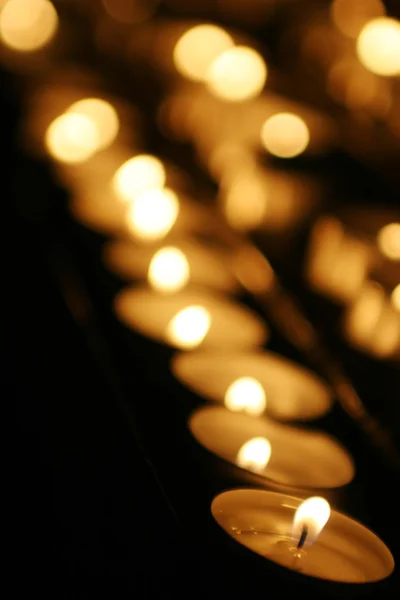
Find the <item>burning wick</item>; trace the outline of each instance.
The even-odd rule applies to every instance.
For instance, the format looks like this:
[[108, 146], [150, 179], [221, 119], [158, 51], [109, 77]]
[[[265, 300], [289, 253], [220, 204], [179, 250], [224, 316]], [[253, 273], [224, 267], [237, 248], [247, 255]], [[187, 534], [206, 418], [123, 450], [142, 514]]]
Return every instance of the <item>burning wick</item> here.
[[304, 525], [297, 545], [297, 550], [301, 550], [304, 545], [305, 544], [308, 533], [308, 529], [307, 525]]

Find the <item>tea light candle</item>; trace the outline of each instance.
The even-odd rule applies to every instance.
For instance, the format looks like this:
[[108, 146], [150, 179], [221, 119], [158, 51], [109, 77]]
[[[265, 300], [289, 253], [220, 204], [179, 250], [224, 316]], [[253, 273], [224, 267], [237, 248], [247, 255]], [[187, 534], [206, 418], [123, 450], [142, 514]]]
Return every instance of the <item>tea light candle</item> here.
[[353, 462], [347, 451], [332, 437], [324, 433], [281, 424], [267, 419], [231, 412], [221, 407], [204, 407], [194, 412], [189, 421], [189, 427], [196, 440], [209, 451], [238, 467], [257, 475], [264, 485], [281, 488], [288, 486], [299, 488], [325, 489], [343, 486], [352, 480], [355, 472]]
[[339, 512], [332, 510], [324, 498], [310, 498], [304, 502], [299, 498], [278, 493], [260, 490], [237, 489], [219, 494], [212, 502], [211, 511], [216, 522], [235, 540], [257, 554], [282, 566], [305, 575], [332, 581], [346, 583], [360, 583], [377, 582], [389, 576], [394, 568], [394, 559], [386, 545], [373, 533], [359, 522]]
[[[154, 275], [152, 281], [157, 278], [157, 261], [164, 260], [160, 266], [162, 279], [167, 285], [168, 274], [176, 273], [177, 265], [176, 261], [180, 258], [186, 262], [186, 275], [182, 285], [172, 286], [172, 291], [181, 287], [189, 280], [191, 283], [227, 291], [234, 291], [239, 288], [236, 280], [229, 268], [228, 258], [221, 249], [200, 243], [193, 239], [186, 238], [168, 239], [164, 244], [148, 247], [139, 247], [130, 241], [124, 240], [113, 241], [107, 244], [104, 249], [104, 262], [111, 271], [128, 280], [144, 279], [151, 274]], [[173, 255], [172, 249], [181, 254]], [[162, 283], [157, 288], [162, 287]]]
[[266, 341], [268, 333], [267, 327], [259, 317], [246, 307], [221, 295], [190, 287], [183, 291], [168, 295], [162, 295], [144, 286], [124, 288], [117, 296], [114, 303], [115, 312], [120, 320], [129, 327], [151, 338], [181, 349], [192, 349], [200, 345], [207, 348], [218, 346], [226, 348], [233, 347], [252, 347], [261, 345]]
[[355, 347], [378, 358], [400, 360], [400, 314], [391, 296], [387, 295], [381, 286], [368, 280], [364, 285], [356, 299], [349, 305], [344, 315], [343, 326], [345, 337]]
[[234, 352], [207, 351], [177, 354], [172, 360], [171, 369], [175, 376], [192, 390], [207, 399], [222, 403], [231, 411], [240, 411], [255, 415], [266, 413], [277, 420], [302, 420], [306, 421], [320, 417], [330, 409], [333, 399], [327, 386], [313, 373], [278, 355], [268, 351]]

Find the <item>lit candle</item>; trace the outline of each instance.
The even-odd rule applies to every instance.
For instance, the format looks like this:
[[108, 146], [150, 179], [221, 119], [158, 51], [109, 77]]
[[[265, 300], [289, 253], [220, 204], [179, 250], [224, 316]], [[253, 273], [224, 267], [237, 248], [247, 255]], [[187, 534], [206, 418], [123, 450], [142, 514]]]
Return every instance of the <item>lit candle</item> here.
[[240, 477], [245, 480], [254, 481], [278, 489], [297, 488], [322, 489], [337, 488], [350, 482], [354, 476], [354, 466], [351, 457], [338, 441], [324, 433], [286, 425], [264, 418], [259, 418], [229, 411], [221, 407], [210, 406], [196, 410], [190, 418], [189, 427], [194, 437], [204, 448], [226, 461], [242, 469]]
[[254, 415], [266, 413], [273, 418], [284, 421], [297, 420], [308, 420], [318, 418], [330, 410], [333, 399], [327, 386], [315, 375], [306, 369], [276, 354], [267, 351], [237, 352], [221, 352], [217, 350], [203, 352], [195, 352], [190, 354], [178, 354], [172, 359], [171, 368], [175, 376], [192, 390], [206, 399], [225, 404], [228, 409]]
[[257, 315], [241, 304], [221, 295], [190, 287], [174, 294], [162, 295], [146, 287], [127, 287], [117, 295], [114, 305], [118, 318], [129, 327], [153, 339], [184, 350], [191, 349], [198, 346], [207, 347], [255, 347], [263, 344], [267, 337], [267, 327]]
[[[120, 240], [108, 243], [104, 250], [104, 260], [107, 267], [113, 272], [128, 280], [139, 280], [151, 276], [151, 285], [157, 289], [166, 288], [176, 291], [188, 282], [225, 291], [234, 291], [238, 289], [238, 284], [229, 268], [227, 255], [221, 250], [189, 238], [168, 238], [168, 245], [145, 247], [139, 247], [128, 240]], [[171, 253], [171, 248], [176, 251]], [[170, 286], [167, 281], [171, 281]]]
[[386, 545], [373, 533], [360, 523], [341, 513], [331, 510], [326, 500], [318, 497], [313, 497], [306, 500], [278, 493], [258, 490], [237, 489], [225, 492], [214, 498], [211, 507], [212, 514], [217, 523], [235, 540], [257, 554], [282, 566], [305, 575], [332, 581], [346, 583], [360, 583], [377, 582], [389, 576], [394, 568], [394, 559]]

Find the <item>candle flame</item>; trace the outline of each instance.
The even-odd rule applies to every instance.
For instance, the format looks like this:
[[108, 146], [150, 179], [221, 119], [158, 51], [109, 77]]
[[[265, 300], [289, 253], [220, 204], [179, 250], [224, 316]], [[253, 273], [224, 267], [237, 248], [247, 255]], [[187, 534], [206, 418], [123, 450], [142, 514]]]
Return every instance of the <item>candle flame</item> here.
[[169, 323], [166, 330], [166, 337], [168, 341], [183, 349], [192, 349], [201, 344], [208, 332], [211, 324], [211, 315], [203, 306], [189, 306], [176, 314]]
[[270, 154], [283, 158], [289, 158], [294, 157], [302, 153], [308, 145], [310, 138], [309, 130], [306, 124], [302, 118], [292, 113], [278, 113], [268, 118], [264, 123], [261, 130], [261, 140], [265, 148]]
[[154, 189], [143, 192], [133, 199], [128, 208], [126, 216], [126, 223], [129, 230], [132, 234], [144, 240], [154, 241], [163, 238], [170, 230], [176, 221], [179, 211], [179, 201], [175, 193], [171, 190], [166, 188], [162, 190]]
[[51, 2], [46, 0], [8, 0], [1, 6], [0, 17], [0, 38], [4, 44], [14, 50], [22, 52], [32, 52], [40, 49], [48, 43], [53, 37], [57, 29], [59, 20], [55, 8]]
[[398, 284], [394, 289], [392, 292], [391, 297], [392, 303], [396, 310], [400, 311], [400, 284]]
[[225, 398], [225, 407], [234, 412], [243, 411], [251, 415], [258, 416], [264, 412], [266, 405], [266, 399], [264, 390], [261, 384], [256, 379], [249, 377], [241, 377], [233, 382], [226, 391]]
[[361, 31], [357, 39], [357, 54], [360, 61], [366, 69], [378, 75], [385, 76], [395, 76], [400, 74], [400, 21], [392, 18], [384, 17], [379, 17], [368, 22]]
[[99, 137], [97, 128], [95, 124], [91, 119], [84, 115], [72, 113], [65, 113], [54, 120], [49, 126], [45, 135], [45, 144], [50, 155], [57, 160], [62, 162], [71, 164], [83, 162], [88, 159], [97, 151], [98, 147]]
[[189, 264], [185, 255], [182, 251], [177, 248], [171, 247], [165, 247], [154, 254], [149, 266], [148, 277], [149, 282], [154, 289], [161, 292], [174, 292], [184, 287], [189, 278]]
[[292, 537], [297, 544], [305, 528], [307, 532], [307, 535], [304, 544], [305, 546], [310, 545], [315, 541], [327, 522], [330, 516], [330, 505], [323, 497], [311, 497], [301, 503], [296, 512], [294, 518], [292, 532]]
[[258, 472], [258, 473], [263, 471], [269, 462], [271, 454], [271, 445], [267, 438], [261, 437], [256, 437], [246, 442], [239, 450], [237, 456], [237, 464], [241, 467], [251, 471]]

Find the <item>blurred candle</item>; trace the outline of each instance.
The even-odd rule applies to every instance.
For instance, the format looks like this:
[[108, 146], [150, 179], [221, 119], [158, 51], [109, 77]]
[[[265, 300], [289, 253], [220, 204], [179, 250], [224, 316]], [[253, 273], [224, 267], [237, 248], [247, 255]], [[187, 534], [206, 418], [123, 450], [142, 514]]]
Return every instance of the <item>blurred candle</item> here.
[[150, 189], [137, 194], [132, 200], [129, 205], [126, 214], [126, 224], [129, 231], [137, 238], [150, 241], [154, 241], [163, 238], [170, 230], [174, 224], [178, 216], [179, 210], [179, 201], [177, 195], [171, 190], [165, 188], [163, 189]]
[[140, 193], [156, 189], [161, 189], [164, 185], [166, 177], [164, 166], [159, 159], [153, 156], [144, 154], [135, 156], [123, 164], [116, 172], [113, 181], [113, 187], [115, 192], [120, 199], [125, 202], [132, 201]]
[[344, 318], [344, 330], [346, 337], [351, 344], [367, 353], [382, 359], [394, 358], [398, 360], [400, 356], [400, 315], [396, 308], [381, 286], [372, 282], [367, 282], [363, 287], [360, 293], [346, 311]]
[[82, 162], [91, 157], [98, 148], [99, 144], [99, 136], [97, 128], [93, 121], [85, 115], [72, 113], [66, 113], [54, 120], [50, 125], [46, 132], [45, 143], [49, 153], [52, 157], [59, 161], [67, 163], [77, 163]]
[[219, 98], [231, 102], [237, 102], [247, 100], [260, 94], [265, 84], [267, 77], [267, 68], [263, 59], [259, 53], [252, 48], [245, 46], [235, 46], [218, 55], [209, 67], [206, 78], [208, 89]]
[[400, 74], [400, 21], [392, 18], [384, 17], [380, 17], [370, 21], [364, 26], [359, 35], [357, 41], [357, 55], [362, 64], [369, 70], [376, 74], [383, 76], [395, 76]]
[[291, 158], [300, 154], [305, 150], [309, 142], [310, 135], [306, 123], [297, 115], [290, 113], [279, 113], [268, 118], [264, 123], [261, 130], [261, 139], [265, 149], [271, 154], [283, 158]]
[[[217, 523], [237, 542], [266, 559], [307, 576], [315, 577], [335, 582], [364, 584], [371, 582], [377, 582], [389, 576], [394, 568], [394, 559], [386, 545], [373, 533], [357, 521], [332, 509], [324, 498], [312, 497], [305, 500], [283, 494], [260, 490], [237, 489], [222, 493], [213, 500], [211, 507], [212, 514]], [[377, 588], [374, 593], [379, 594]]]
[[216, 350], [205, 352], [196, 352], [189, 354], [178, 354], [172, 359], [171, 370], [178, 379], [196, 393], [205, 398], [225, 405], [229, 410], [243, 412], [252, 415], [259, 415], [265, 412], [275, 419], [286, 421], [298, 420], [307, 421], [320, 417], [330, 410], [333, 399], [327, 386], [315, 375], [306, 369], [274, 353], [265, 351], [247, 351], [223, 352]]
[[232, 47], [234, 43], [230, 35], [220, 27], [210, 24], [202, 24], [189, 28], [179, 39], [174, 48], [173, 57], [176, 68], [180, 74], [189, 79], [196, 81], [204, 81], [206, 77], [208, 69], [215, 58], [224, 51]]
[[174, 294], [161, 295], [143, 286], [123, 289], [117, 296], [114, 303], [115, 313], [124, 324], [146, 336], [177, 348], [187, 349], [188, 345], [192, 348], [198, 345], [209, 348], [217, 346], [227, 348], [253, 347], [263, 344], [267, 337], [267, 329], [263, 322], [252, 312], [240, 304], [215, 293], [189, 288]]
[[281, 424], [271, 420], [233, 412], [221, 407], [211, 406], [197, 409], [192, 415], [189, 421], [189, 427], [196, 440], [205, 448], [220, 458], [244, 470], [240, 476], [250, 481], [257, 479], [257, 483], [277, 488], [291, 487], [296, 488], [324, 489], [342, 487], [354, 478], [354, 467], [352, 459], [345, 449], [335, 439], [324, 433]]
[[177, 248], [169, 246], [161, 249], [155, 253], [150, 263], [148, 273], [148, 279], [151, 286], [157, 291], [169, 293], [177, 291], [185, 286], [189, 279], [190, 274], [189, 263], [184, 253]]
[[400, 260], [400, 223], [391, 223], [384, 226], [378, 233], [377, 240], [379, 248], [384, 255], [391, 260]]
[[[239, 285], [230, 269], [229, 256], [219, 248], [188, 238], [168, 238], [168, 243], [173, 244], [173, 248], [184, 256], [187, 263], [189, 279], [184, 281], [224, 291], [237, 291]], [[140, 247], [129, 241], [120, 240], [108, 243], [105, 247], [104, 254], [104, 260], [107, 267], [120, 276], [128, 280], [144, 280], [148, 275], [151, 262], [164, 250], [166, 246], [155, 245]], [[181, 269], [183, 273], [187, 269]], [[176, 272], [175, 266], [172, 270]], [[161, 263], [158, 263], [158, 270]]]
[[46, 0], [5, 0], [0, 8], [0, 39], [7, 46], [13, 50], [21, 52], [31, 52], [39, 50], [47, 44], [53, 38], [58, 26], [58, 18], [57, 13], [52, 3]]
[[119, 128], [119, 121], [117, 113], [113, 106], [108, 102], [100, 98], [84, 98], [72, 104], [67, 110], [68, 113], [83, 115], [93, 121], [97, 130], [99, 139], [98, 144], [98, 149], [103, 149], [109, 146], [117, 136]]

